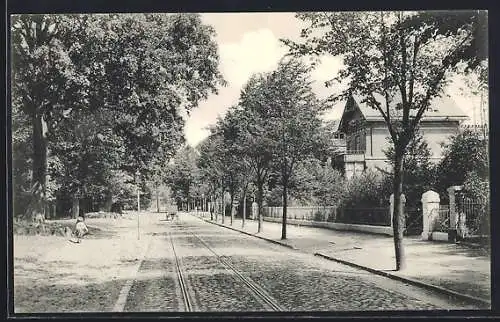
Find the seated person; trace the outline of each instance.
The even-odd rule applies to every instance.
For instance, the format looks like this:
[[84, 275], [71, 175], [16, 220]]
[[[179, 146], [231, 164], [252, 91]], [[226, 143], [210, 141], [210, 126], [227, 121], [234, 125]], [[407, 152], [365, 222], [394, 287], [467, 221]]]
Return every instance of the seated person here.
[[75, 234], [77, 238], [77, 242], [80, 242], [81, 238], [87, 234], [88, 234], [89, 231], [88, 228], [85, 223], [83, 217], [78, 217], [77, 220], [76, 227], [75, 225], [75, 230], [74, 234]]

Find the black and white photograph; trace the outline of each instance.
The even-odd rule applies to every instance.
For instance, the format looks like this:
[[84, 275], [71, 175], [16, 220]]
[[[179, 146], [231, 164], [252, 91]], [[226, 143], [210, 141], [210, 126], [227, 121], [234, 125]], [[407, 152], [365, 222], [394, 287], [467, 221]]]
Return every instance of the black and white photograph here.
[[186, 313], [246, 315], [328, 313], [336, 314], [408, 312], [424, 315], [428, 312], [480, 312], [492, 308], [489, 75], [488, 10], [406, 10], [211, 12], [12, 13], [8, 17], [8, 49], [11, 207], [8, 216], [11, 253], [10, 316], [35, 316], [42, 314], [153, 313], [181, 317]]

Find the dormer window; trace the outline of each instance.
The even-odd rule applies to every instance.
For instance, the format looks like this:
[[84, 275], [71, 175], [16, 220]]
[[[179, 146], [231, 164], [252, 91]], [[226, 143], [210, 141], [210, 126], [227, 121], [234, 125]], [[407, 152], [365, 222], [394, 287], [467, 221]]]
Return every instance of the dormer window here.
[[335, 133], [334, 136], [335, 139], [344, 139], [344, 133]]

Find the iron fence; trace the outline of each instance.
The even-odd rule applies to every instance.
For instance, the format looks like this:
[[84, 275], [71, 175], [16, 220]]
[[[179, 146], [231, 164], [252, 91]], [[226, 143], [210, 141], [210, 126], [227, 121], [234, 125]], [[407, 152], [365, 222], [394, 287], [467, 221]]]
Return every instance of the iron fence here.
[[[390, 226], [390, 214], [389, 207], [382, 207], [346, 208], [338, 209], [333, 206], [312, 206], [308, 207], [287, 207], [287, 219], [291, 219], [308, 221], [327, 222], [333, 222], [351, 224], [358, 224], [386, 226]], [[282, 207], [263, 207], [263, 213], [265, 217], [278, 218], [282, 218], [283, 211]]]
[[463, 196], [465, 197], [461, 198], [458, 209], [459, 213], [459, 224], [462, 224], [463, 219], [465, 216], [465, 233], [466, 237], [471, 237], [486, 236], [490, 234], [490, 214], [488, 204], [475, 199]]
[[438, 211], [438, 213], [435, 220], [435, 223], [433, 231], [438, 232], [442, 232], [447, 233], [450, 228], [450, 212], [449, 205], [440, 205]]
[[390, 211], [389, 207], [371, 207], [369, 208], [345, 208], [341, 209], [339, 217], [336, 222], [342, 223], [353, 224], [378, 225], [381, 226], [390, 226], [391, 224]]
[[[336, 206], [304, 206], [302, 207], [287, 207], [287, 219], [303, 220], [308, 221], [332, 221], [332, 216], [334, 220]], [[263, 213], [265, 217], [278, 218], [283, 218], [283, 207], [263, 207]]]

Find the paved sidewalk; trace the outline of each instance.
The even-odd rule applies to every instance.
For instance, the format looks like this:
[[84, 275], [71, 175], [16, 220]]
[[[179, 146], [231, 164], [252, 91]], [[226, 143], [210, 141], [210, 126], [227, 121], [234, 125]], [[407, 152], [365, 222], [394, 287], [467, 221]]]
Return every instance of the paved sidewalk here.
[[[241, 219], [234, 219], [232, 226], [230, 224], [230, 217], [225, 217], [225, 226], [265, 239], [284, 244], [297, 249], [363, 268], [374, 271], [392, 278], [402, 278], [408, 281], [414, 281], [425, 284], [429, 287], [442, 289], [491, 302], [491, 263], [489, 253], [481, 249], [456, 244], [441, 242], [422, 241], [416, 237], [404, 239], [404, 244], [407, 257], [407, 268], [403, 271], [395, 271], [393, 237], [375, 234], [343, 231], [287, 224], [287, 240], [281, 240], [281, 223], [263, 222], [263, 232], [257, 234], [257, 221], [247, 219], [243, 229]], [[210, 214], [201, 217], [210, 222]], [[221, 224], [221, 215], [216, 223]]]

